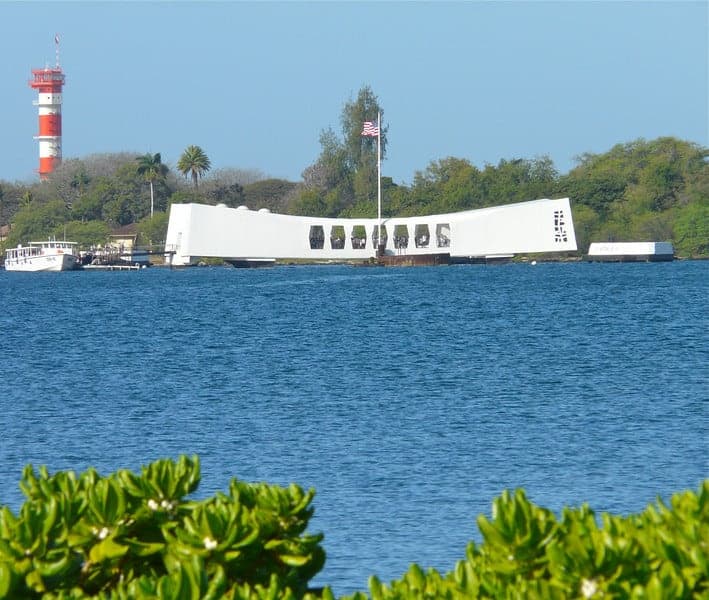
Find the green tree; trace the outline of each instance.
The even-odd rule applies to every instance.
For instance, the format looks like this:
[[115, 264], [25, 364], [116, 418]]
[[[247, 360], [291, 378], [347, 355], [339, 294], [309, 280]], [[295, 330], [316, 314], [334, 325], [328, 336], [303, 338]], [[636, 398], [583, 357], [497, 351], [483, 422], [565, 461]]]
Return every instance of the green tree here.
[[320, 216], [336, 216], [353, 202], [352, 171], [348, 162], [346, 148], [332, 129], [328, 129], [321, 132], [319, 140], [322, 148], [321, 153], [316, 162], [304, 170], [303, 174], [304, 187], [300, 194], [309, 197], [305, 204], [312, 204], [313, 195], [319, 196], [318, 205], [322, 206]]
[[[318, 207], [323, 216], [337, 216], [345, 212], [356, 203], [366, 201], [372, 202], [377, 193], [377, 138], [361, 136], [364, 121], [377, 121], [378, 115], [383, 112], [375, 95], [369, 86], [363, 86], [355, 99], [345, 103], [341, 115], [342, 140], [339, 139], [332, 129], [325, 130], [320, 134], [321, 153], [316, 162], [303, 172], [304, 188], [292, 206]], [[382, 157], [386, 155], [387, 141], [387, 127], [382, 125], [380, 130]]]
[[30, 208], [32, 205], [34, 199], [33, 194], [31, 190], [26, 190], [22, 195], [20, 199], [21, 207], [24, 208]]
[[452, 212], [481, 206], [483, 196], [481, 174], [468, 160], [451, 157], [436, 161], [432, 161], [424, 171], [415, 173], [412, 189], [412, 203], [403, 214], [411, 214], [415, 213], [424, 214]]
[[161, 246], [165, 241], [168, 224], [168, 214], [164, 212], [158, 212], [153, 216], [145, 218], [138, 222], [137, 228], [141, 244], [147, 244], [151, 247], [157, 245]]
[[289, 202], [298, 187], [298, 184], [282, 179], [265, 179], [244, 186], [243, 191], [243, 199], [245, 204], [250, 207], [256, 209], [266, 207], [274, 212], [283, 213], [287, 210]]
[[321, 147], [321, 153], [316, 162], [304, 170], [302, 176], [306, 188], [326, 191], [340, 186], [349, 179], [350, 171], [347, 160], [347, 155], [345, 147], [332, 129], [328, 129], [321, 132], [319, 139]]
[[599, 216], [593, 209], [586, 205], [573, 203], [572, 208], [573, 220], [577, 245], [578, 249], [583, 253], [587, 253], [589, 245], [593, 240], [599, 224]]
[[643, 170], [640, 175], [640, 185], [651, 202], [651, 210], [656, 211], [662, 210], [670, 207], [676, 203], [677, 193], [680, 188], [683, 184], [681, 170], [679, 165], [675, 163], [669, 163], [661, 157], [655, 156]]
[[306, 189], [296, 198], [289, 208], [290, 214], [306, 216], [326, 216], [327, 208], [323, 194], [317, 190], [310, 189]]
[[61, 232], [62, 227], [68, 220], [69, 213], [63, 201], [55, 200], [39, 206], [33, 206], [31, 202], [23, 207], [15, 215], [14, 223], [7, 240], [7, 247], [31, 241], [38, 241]]
[[201, 195], [200, 191], [193, 188], [188, 189], [179, 189], [172, 193], [169, 199], [169, 204], [178, 204], [197, 203], [204, 202], [205, 198]]
[[104, 244], [108, 238], [110, 231], [108, 226], [105, 222], [97, 220], [91, 221], [70, 221], [61, 226], [62, 231], [60, 232], [55, 229], [55, 235], [58, 237], [65, 234], [67, 240], [70, 240], [78, 243], [80, 247], [85, 248], [95, 245]]
[[[353, 192], [355, 201], [376, 197], [377, 191], [377, 137], [361, 136], [364, 121], [377, 122], [378, 115], [383, 116], [384, 112], [376, 96], [370, 86], [364, 86], [359, 91], [356, 99], [345, 104], [342, 111], [341, 121], [347, 164], [353, 176]], [[381, 159], [385, 159], [388, 143], [388, 127], [384, 125], [382, 120], [380, 127]]]
[[0, 183], [2, 191], [2, 196], [0, 199], [0, 204], [2, 204], [0, 219], [0, 225], [8, 224], [12, 223], [15, 214], [19, 209], [21, 205], [21, 198], [27, 186], [17, 182], [13, 183], [4, 181]]
[[645, 241], [649, 242], [656, 241], [671, 241], [673, 237], [673, 224], [674, 218], [673, 211], [668, 210], [661, 212], [653, 212], [645, 213], [633, 219], [632, 224], [632, 239], [635, 241]]
[[[363, 156], [370, 154], [372, 149], [376, 149], [377, 137], [367, 137], [361, 135], [363, 123], [367, 121], [376, 122], [379, 114], [383, 117], [384, 112], [375, 94], [370, 86], [363, 86], [359, 91], [356, 99], [345, 103], [341, 115], [341, 123], [344, 142], [350, 167], [356, 170], [368, 162]], [[383, 124], [383, 119], [380, 131], [382, 159], [386, 156], [388, 141], [387, 135], [388, 127]]]
[[233, 183], [229, 184], [222, 184], [211, 187], [209, 190], [201, 190], [204, 196], [210, 204], [223, 204], [230, 207], [235, 207], [244, 204], [244, 194], [243, 187], [238, 183]]
[[144, 191], [144, 178], [138, 175], [136, 161], [124, 163], [113, 175], [98, 177], [89, 190], [74, 207], [73, 216], [88, 220], [98, 219], [106, 221], [110, 227], [126, 225], [137, 221], [150, 213], [142, 198]]
[[168, 171], [168, 167], [162, 163], [160, 153], [148, 154], [136, 158], [138, 164], [137, 173], [145, 179], [149, 183], [150, 189], [150, 215], [152, 219], [154, 212], [154, 182], [164, 179]]
[[103, 216], [102, 208], [104, 201], [102, 192], [108, 184], [104, 177], [100, 179], [103, 180], [98, 182], [92, 187], [91, 191], [81, 196], [72, 206], [72, 213], [73, 217], [83, 221], [101, 220]]
[[211, 167], [211, 163], [209, 158], [199, 146], [193, 145], [189, 145], [182, 154], [177, 164], [177, 168], [185, 177], [190, 176], [192, 180], [194, 187], [198, 188], [198, 181]]
[[678, 255], [692, 257], [704, 256], [709, 255], [709, 198], [702, 204], [691, 204], [679, 210], [674, 225], [673, 237], [675, 241], [675, 250]]
[[81, 169], [74, 174], [71, 180], [70, 186], [74, 189], [78, 191], [79, 195], [83, 193], [86, 187], [90, 182], [90, 178], [86, 172], [82, 167]]
[[524, 159], [500, 160], [497, 166], [487, 165], [482, 173], [480, 184], [481, 188], [480, 193], [483, 199], [482, 205], [489, 206], [523, 201], [552, 196], [557, 185], [556, 178], [556, 171], [551, 160], [547, 156], [532, 160]]

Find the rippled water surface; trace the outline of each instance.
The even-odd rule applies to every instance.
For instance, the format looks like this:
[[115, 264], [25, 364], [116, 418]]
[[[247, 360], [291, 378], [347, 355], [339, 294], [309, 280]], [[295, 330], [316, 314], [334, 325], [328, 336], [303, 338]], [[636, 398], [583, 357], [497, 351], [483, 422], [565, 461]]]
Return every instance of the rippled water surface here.
[[157, 458], [197, 453], [203, 464], [199, 497], [227, 488], [230, 477], [316, 488], [311, 530], [325, 532], [326, 566], [314, 583], [332, 585], [337, 595], [365, 589], [368, 575], [376, 574], [386, 581], [400, 577], [411, 563], [450, 571], [471, 539], [480, 540], [474, 520], [504, 488], [524, 487], [532, 500], [553, 510], [587, 501], [597, 511], [637, 512], [656, 499], [697, 485], [709, 475], [709, 261], [653, 264], [560, 264], [384, 269], [325, 266], [242, 270], [221, 268], [44, 274], [0, 273], [0, 503], [17, 510], [23, 501], [17, 484], [24, 464], [46, 464], [51, 471], [96, 466], [104, 475], [123, 467], [135, 469]]

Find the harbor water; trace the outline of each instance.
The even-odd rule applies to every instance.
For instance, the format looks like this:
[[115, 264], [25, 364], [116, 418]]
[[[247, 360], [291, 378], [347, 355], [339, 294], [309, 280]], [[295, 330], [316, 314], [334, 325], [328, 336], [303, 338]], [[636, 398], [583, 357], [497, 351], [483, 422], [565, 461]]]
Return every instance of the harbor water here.
[[134, 272], [0, 273], [0, 502], [17, 511], [24, 500], [17, 484], [25, 464], [46, 465], [50, 471], [95, 467], [103, 474], [140, 466], [158, 458], [198, 454], [203, 466], [198, 498], [226, 489], [231, 477], [316, 489], [310, 532], [323, 532], [328, 561], [313, 585], [331, 585], [338, 595], [366, 589], [369, 574], [387, 581], [400, 577], [411, 564], [451, 571], [470, 540], [481, 541], [475, 520], [504, 489], [524, 488], [532, 501], [556, 511], [588, 502], [595, 510], [627, 515], [683, 489], [696, 489], [709, 473], [709, 262], [678, 261], [652, 264], [553, 263], [406, 268], [356, 268], [345, 266], [284, 266], [267, 269], [199, 268], [176, 270], [153, 268]]

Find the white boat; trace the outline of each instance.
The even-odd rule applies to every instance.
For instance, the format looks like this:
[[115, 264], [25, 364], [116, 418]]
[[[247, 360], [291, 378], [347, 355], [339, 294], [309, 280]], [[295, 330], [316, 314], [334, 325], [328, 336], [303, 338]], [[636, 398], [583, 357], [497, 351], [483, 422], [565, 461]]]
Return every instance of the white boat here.
[[37, 242], [31, 242], [26, 246], [18, 245], [17, 247], [6, 250], [5, 271], [22, 271], [29, 272], [52, 271], [66, 271], [78, 268], [80, 264], [76, 243], [72, 242], [52, 240]]

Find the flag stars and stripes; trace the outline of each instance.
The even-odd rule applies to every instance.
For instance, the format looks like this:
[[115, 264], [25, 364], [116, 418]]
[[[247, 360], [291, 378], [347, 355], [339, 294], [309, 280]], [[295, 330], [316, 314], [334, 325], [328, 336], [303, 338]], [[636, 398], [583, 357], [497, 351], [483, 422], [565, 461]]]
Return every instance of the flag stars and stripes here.
[[361, 135], [364, 136], [371, 136], [375, 137], [380, 135], [380, 129], [376, 122], [371, 121], [367, 121], [363, 123], [363, 127]]

